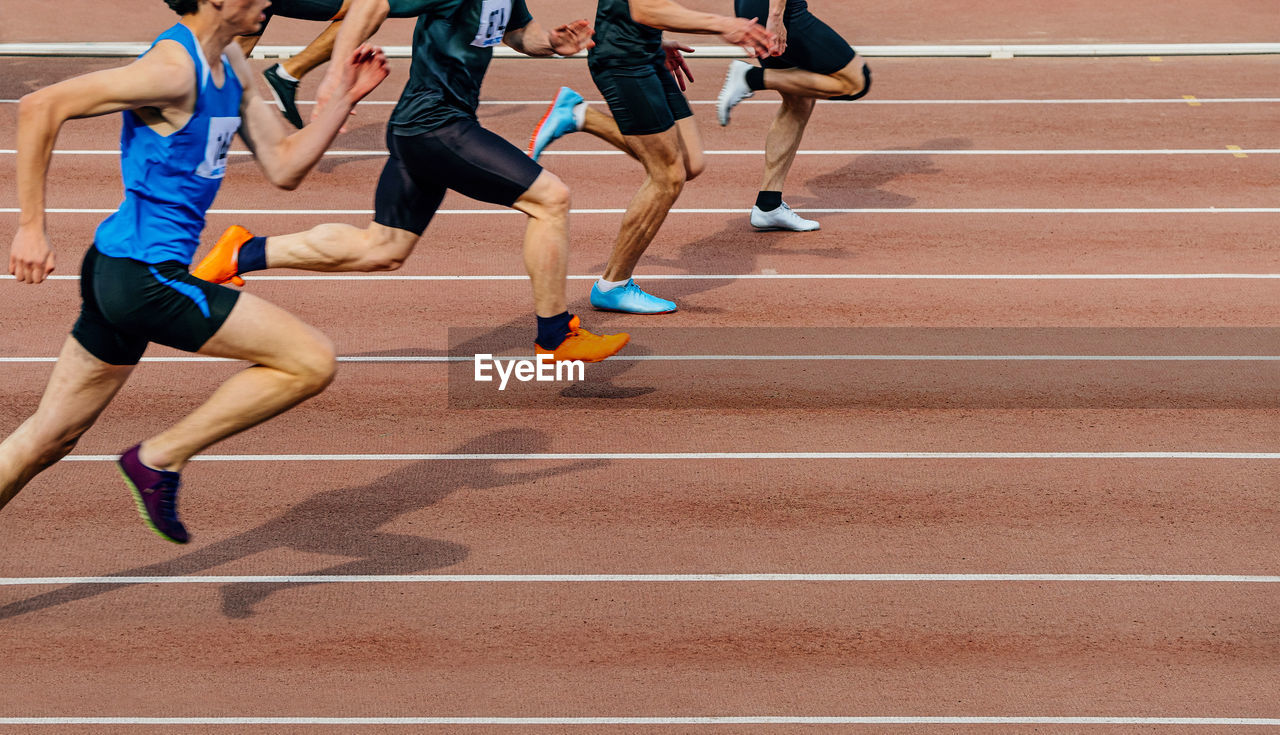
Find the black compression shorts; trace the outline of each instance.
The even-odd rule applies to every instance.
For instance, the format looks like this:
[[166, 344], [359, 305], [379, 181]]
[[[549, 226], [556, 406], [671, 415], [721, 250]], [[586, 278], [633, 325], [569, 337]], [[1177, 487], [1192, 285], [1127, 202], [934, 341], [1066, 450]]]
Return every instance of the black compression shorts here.
[[692, 111], [675, 78], [660, 60], [652, 63], [623, 66], [614, 65], [588, 68], [593, 80], [605, 99], [620, 131], [625, 135], [643, 135], [661, 133], [671, 129], [677, 120], [693, 116]]
[[80, 283], [83, 310], [70, 333], [86, 350], [103, 362], [115, 365], [136, 365], [151, 341], [189, 352], [196, 352], [214, 335], [226, 320], [239, 297], [238, 291], [198, 279], [188, 273], [187, 265], [177, 261], [150, 264], [128, 258], [106, 256], [91, 245], [82, 263]]
[[303, 20], [318, 21], [331, 21], [341, 12], [345, 0], [273, 0], [272, 4], [264, 11], [266, 17], [258, 31], [244, 35], [255, 36], [262, 35], [273, 16], [277, 16]]
[[525, 153], [503, 138], [485, 129], [474, 120], [460, 119], [430, 131], [411, 135], [399, 135], [389, 128], [386, 138], [390, 155], [379, 180], [375, 196], [375, 222], [385, 226], [421, 234], [427, 227], [447, 191], [451, 189], [476, 200], [507, 206], [514, 204], [532, 185], [543, 169]]
[[[854, 59], [855, 51], [840, 35], [809, 11], [806, 0], [788, 0], [784, 16], [784, 24], [787, 30], [787, 49], [782, 55], [760, 59], [761, 66], [767, 69], [798, 68], [824, 75], [834, 74], [847, 66]], [[763, 23], [768, 15], [769, 0], [735, 0], [735, 12], [738, 17], [757, 18]]]

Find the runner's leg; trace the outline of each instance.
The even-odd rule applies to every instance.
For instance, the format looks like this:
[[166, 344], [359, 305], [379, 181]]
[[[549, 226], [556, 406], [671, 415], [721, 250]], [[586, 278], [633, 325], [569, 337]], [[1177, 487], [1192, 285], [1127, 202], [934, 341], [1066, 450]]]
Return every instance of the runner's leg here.
[[203, 355], [251, 361], [255, 364], [225, 381], [203, 405], [168, 429], [142, 443], [139, 459], [147, 465], [160, 470], [180, 471], [190, 457], [219, 441], [258, 424], [319, 393], [330, 383], [335, 371], [334, 347], [327, 337], [281, 308], [251, 294], [242, 293], [222, 326], [198, 352]]
[[36, 412], [0, 444], [0, 508], [7, 504], [33, 477], [68, 454], [81, 436], [94, 422], [131, 375], [134, 365], [111, 365], [96, 358], [72, 337], [67, 337]]

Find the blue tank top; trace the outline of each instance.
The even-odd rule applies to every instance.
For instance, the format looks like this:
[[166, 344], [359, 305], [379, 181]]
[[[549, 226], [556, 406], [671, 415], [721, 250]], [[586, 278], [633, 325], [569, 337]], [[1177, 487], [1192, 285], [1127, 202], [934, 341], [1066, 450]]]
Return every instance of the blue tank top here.
[[159, 36], [148, 50], [164, 39], [180, 42], [195, 61], [198, 90], [194, 112], [184, 127], [164, 137], [148, 127], [134, 111], [124, 111], [121, 138], [121, 166], [126, 197], [118, 209], [97, 228], [94, 242], [99, 251], [109, 256], [129, 258], [151, 264], [175, 260], [189, 265], [199, 244], [206, 216], [224, 177], [229, 147], [240, 125], [239, 111], [243, 88], [225, 56], [221, 57], [224, 79], [222, 88], [215, 85], [207, 62], [192, 31], [180, 22]]

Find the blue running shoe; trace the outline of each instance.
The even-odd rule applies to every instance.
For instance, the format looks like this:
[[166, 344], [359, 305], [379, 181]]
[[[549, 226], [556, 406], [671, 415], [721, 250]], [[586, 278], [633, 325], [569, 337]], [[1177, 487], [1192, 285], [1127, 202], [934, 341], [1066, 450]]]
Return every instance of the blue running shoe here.
[[653, 296], [643, 291], [631, 278], [625, 284], [607, 291], [601, 291], [597, 283], [593, 285], [590, 295], [590, 304], [600, 310], [634, 314], [661, 314], [675, 312], [678, 306], [673, 302]]
[[574, 113], [575, 108], [584, 101], [582, 96], [568, 87], [561, 87], [557, 95], [531, 137], [529, 154], [533, 160], [537, 161], [542, 152], [550, 143], [563, 136], [581, 129]]
[[153, 469], [142, 463], [139, 458], [139, 444], [124, 452], [117, 462], [118, 469], [132, 493], [141, 517], [153, 531], [166, 540], [181, 544], [189, 543], [189, 536], [177, 513], [177, 495], [180, 485], [180, 473]]

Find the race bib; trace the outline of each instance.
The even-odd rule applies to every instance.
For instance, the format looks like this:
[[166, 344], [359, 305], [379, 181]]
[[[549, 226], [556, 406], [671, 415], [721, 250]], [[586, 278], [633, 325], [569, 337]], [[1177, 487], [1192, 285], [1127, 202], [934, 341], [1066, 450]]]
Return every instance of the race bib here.
[[476, 36], [472, 41], [471, 45], [484, 48], [496, 46], [502, 41], [511, 13], [511, 0], [483, 0]]
[[210, 117], [209, 122], [208, 134], [204, 159], [197, 168], [196, 175], [210, 179], [220, 179], [224, 177], [229, 149], [242, 119], [238, 116], [232, 117]]

